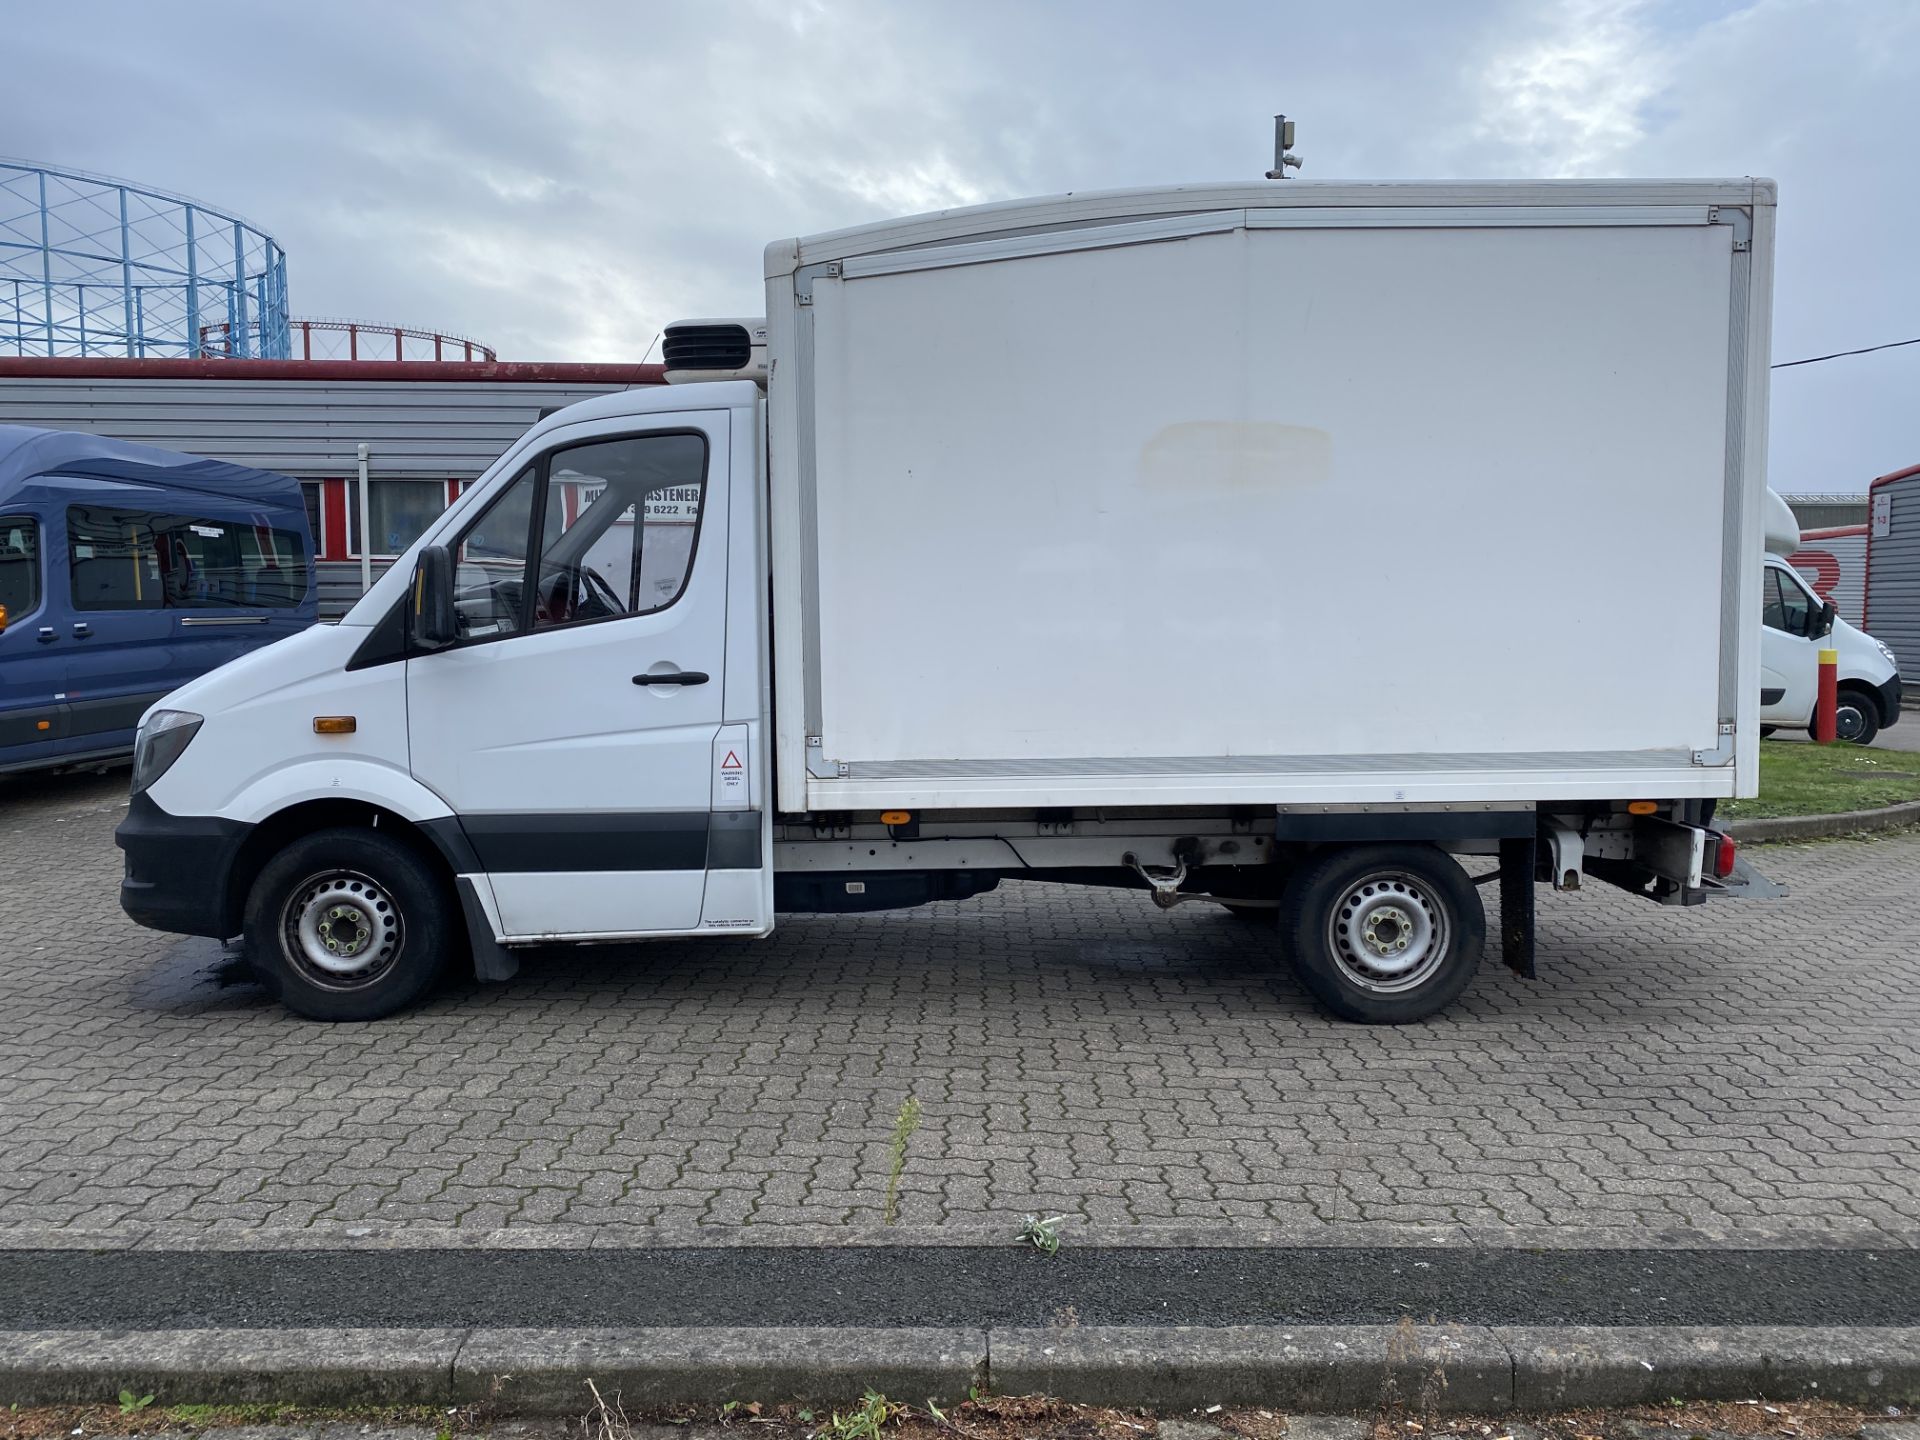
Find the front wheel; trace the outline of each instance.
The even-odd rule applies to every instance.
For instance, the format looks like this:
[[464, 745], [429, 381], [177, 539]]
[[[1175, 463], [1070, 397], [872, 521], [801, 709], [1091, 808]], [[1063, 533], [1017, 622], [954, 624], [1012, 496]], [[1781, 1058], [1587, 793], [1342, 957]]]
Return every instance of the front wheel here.
[[291, 1010], [312, 1020], [367, 1021], [393, 1014], [420, 999], [437, 979], [454, 928], [451, 902], [441, 878], [414, 849], [372, 829], [342, 828], [317, 832], [295, 841], [265, 865], [248, 896], [244, 931], [247, 954], [253, 967]]
[[1485, 915], [1475, 886], [1453, 857], [1427, 845], [1379, 845], [1352, 846], [1326, 853], [1294, 876], [1282, 900], [1280, 927], [1297, 973], [1310, 991], [1340, 1018], [1363, 1023], [1398, 1024], [1427, 1019], [1455, 1000], [1473, 978], [1484, 943]]
[[1854, 687], [1843, 687], [1837, 692], [1835, 716], [1835, 738], [1840, 741], [1863, 745], [1869, 744], [1876, 738], [1880, 728], [1878, 704], [1871, 696]]

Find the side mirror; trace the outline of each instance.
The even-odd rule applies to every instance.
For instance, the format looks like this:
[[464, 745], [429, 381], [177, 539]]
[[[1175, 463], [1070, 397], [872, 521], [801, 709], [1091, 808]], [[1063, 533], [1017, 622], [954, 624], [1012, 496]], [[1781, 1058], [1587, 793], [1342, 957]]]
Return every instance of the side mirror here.
[[1832, 634], [1838, 614], [1836, 603], [1828, 599], [1815, 619], [1811, 638], [1824, 638]]
[[408, 629], [410, 641], [417, 648], [431, 650], [446, 647], [458, 639], [454, 599], [452, 558], [447, 546], [433, 545], [423, 549], [416, 563], [412, 581]]

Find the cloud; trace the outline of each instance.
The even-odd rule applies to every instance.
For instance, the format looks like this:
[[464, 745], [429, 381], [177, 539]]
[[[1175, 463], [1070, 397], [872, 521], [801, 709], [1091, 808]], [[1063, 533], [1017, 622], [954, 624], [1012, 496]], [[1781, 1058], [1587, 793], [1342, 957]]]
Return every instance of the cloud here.
[[[1140, 0], [897, 4], [884, 0], [766, 0], [721, 6], [570, 3], [561, 24], [547, 5], [343, 0], [321, 8], [162, 0], [103, 8], [83, 32], [59, 6], [24, 7], [10, 24], [11, 83], [0, 92], [0, 128], [20, 153], [186, 191], [249, 216], [286, 245], [295, 309], [472, 333], [510, 358], [635, 359], [676, 315], [760, 313], [761, 250], [768, 241], [925, 209], [1065, 190], [1257, 176], [1269, 166], [1271, 112], [1295, 115], [1308, 179], [1520, 175], [1773, 173], [1783, 186], [1775, 335], [1783, 357], [1920, 334], [1920, 282], [1908, 259], [1920, 205], [1904, 175], [1909, 57], [1920, 51], [1920, 8], [1905, 0], [1385, 0], [1273, 6], [1242, 0], [1176, 7]], [[1920, 456], [1920, 356], [1896, 354], [1791, 372], [1775, 386], [1774, 478], [1784, 488], [1845, 488]]]
[[1485, 96], [1472, 134], [1477, 149], [1506, 159], [1517, 173], [1574, 176], [1615, 173], [1624, 159], [1647, 138], [1643, 110], [1664, 91], [1671, 78], [1671, 55], [1649, 22], [1651, 6], [1644, 0], [1564, 0], [1541, 7], [1539, 28], [1489, 56], [1478, 75]]

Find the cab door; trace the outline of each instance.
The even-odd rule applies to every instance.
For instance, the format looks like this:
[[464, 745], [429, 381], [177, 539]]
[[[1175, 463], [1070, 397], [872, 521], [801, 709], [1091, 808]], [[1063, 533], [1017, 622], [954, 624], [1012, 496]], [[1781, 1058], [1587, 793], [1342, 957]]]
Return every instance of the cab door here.
[[1809, 636], [1823, 610], [1786, 567], [1769, 562], [1763, 570], [1762, 692], [1761, 723], [1801, 728], [1810, 725], [1817, 691], [1819, 640]]
[[504, 939], [614, 938], [700, 931], [710, 856], [738, 855], [737, 820], [718, 805], [728, 627], [729, 411], [610, 417], [565, 427], [446, 542], [453, 556], [458, 639], [449, 648], [407, 659], [411, 770], [455, 811], [490, 885]]

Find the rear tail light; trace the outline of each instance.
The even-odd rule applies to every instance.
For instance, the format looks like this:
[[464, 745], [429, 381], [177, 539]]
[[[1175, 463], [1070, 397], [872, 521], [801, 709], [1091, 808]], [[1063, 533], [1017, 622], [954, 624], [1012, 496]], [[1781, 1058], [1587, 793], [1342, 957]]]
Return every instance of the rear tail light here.
[[1730, 877], [1734, 871], [1736, 855], [1736, 841], [1731, 835], [1716, 832], [1714, 836], [1713, 871], [1715, 878], [1724, 880]]

